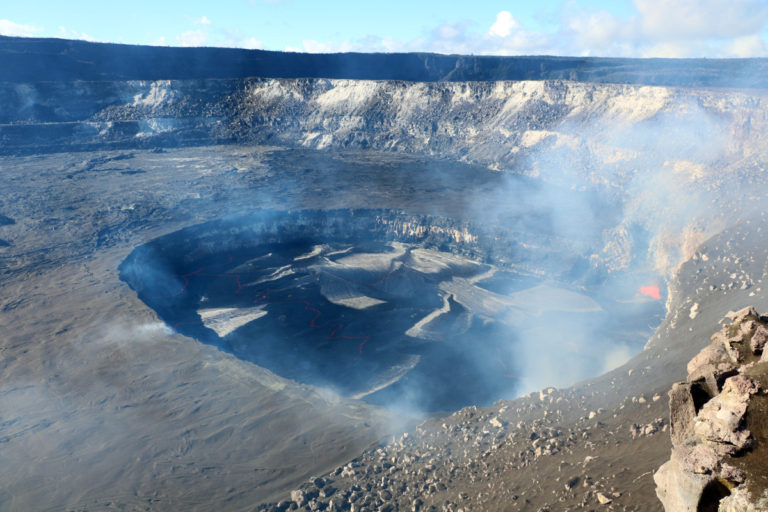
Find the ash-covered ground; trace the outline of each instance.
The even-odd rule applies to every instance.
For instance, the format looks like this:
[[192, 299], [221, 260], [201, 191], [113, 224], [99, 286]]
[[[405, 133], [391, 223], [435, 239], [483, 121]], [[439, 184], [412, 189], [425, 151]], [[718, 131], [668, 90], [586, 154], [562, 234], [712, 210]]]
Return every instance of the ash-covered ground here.
[[[308, 386], [303, 378], [270, 370], [230, 355], [237, 351], [200, 343], [144, 304], [120, 278], [118, 270], [135, 248], [175, 239], [199, 247], [184, 231], [234, 214], [264, 209], [314, 212], [341, 206], [361, 208], [379, 204], [398, 212], [441, 211], [446, 218], [455, 217], [470, 196], [492, 188], [501, 175], [480, 168], [381, 154], [373, 164], [370, 153], [333, 155], [276, 148], [235, 146], [155, 151], [121, 151], [2, 158], [2, 168], [14, 189], [3, 205], [4, 225], [2, 316], [6, 326], [3, 348], [3, 455], [3, 502], [11, 509], [106, 509], [110, 507], [187, 508], [247, 508], [265, 500], [276, 503], [311, 476], [328, 475], [371, 446], [374, 451], [352, 464], [365, 469], [335, 473], [337, 489], [347, 485], [359, 496], [379, 496], [379, 492], [440, 505], [467, 493], [476, 509], [494, 509], [502, 504], [549, 503], [593, 503], [581, 493], [570, 493], [557, 479], [580, 477], [578, 486], [607, 483], [615, 465], [622, 479], [612, 484], [636, 510], [658, 510], [648, 472], [669, 452], [663, 432], [666, 401], [652, 398], [681, 373], [685, 358], [706, 340], [706, 331], [732, 303], [760, 303], [766, 245], [755, 222], [733, 232], [686, 264], [671, 289], [671, 313], [647, 350], [626, 366], [593, 383], [567, 391], [538, 392], [532, 397], [434, 420], [378, 455], [376, 448], [390, 433], [407, 428], [409, 419], [320, 387]], [[533, 346], [541, 361], [561, 361], [562, 340], [571, 341], [571, 333], [558, 322], [559, 313], [544, 309], [525, 320], [542, 335]], [[194, 307], [180, 314], [199, 313], [201, 296], [222, 285], [226, 301], [236, 297], [231, 277], [197, 284], [192, 278], [199, 263], [192, 250], [172, 253], [190, 265], [170, 272], [197, 286]], [[426, 487], [400, 491], [380, 479], [373, 465], [388, 462], [419, 479], [420, 460], [438, 469]], [[435, 167], [455, 174], [462, 187], [444, 187], [432, 180]], [[654, 437], [630, 435], [631, 425], [652, 426]], [[249, 251], [226, 265], [246, 264], [255, 255]], [[636, 331], [638, 326], [614, 327], [620, 337]], [[338, 172], [332, 180], [322, 167], [331, 161]], [[477, 252], [468, 264], [488, 268]], [[325, 252], [326, 265], [338, 264], [339, 258]], [[430, 182], [428, 190], [404, 184]], [[546, 458], [535, 451], [546, 441]], [[222, 244], [208, 246], [217, 256]], [[424, 213], [412, 213], [411, 219], [425, 219]], [[264, 276], [264, 266], [250, 276]], [[453, 471], [447, 480], [439, 471]], [[130, 187], [114, 186], [123, 179]], [[587, 455], [601, 462], [584, 462]]]

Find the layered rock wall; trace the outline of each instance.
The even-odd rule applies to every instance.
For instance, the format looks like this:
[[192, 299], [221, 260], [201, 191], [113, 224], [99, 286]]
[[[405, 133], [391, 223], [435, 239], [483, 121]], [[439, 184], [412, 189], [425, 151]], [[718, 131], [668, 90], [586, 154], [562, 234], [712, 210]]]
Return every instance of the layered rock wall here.
[[[640, 244], [649, 243], [657, 272], [669, 272], [691, 255], [698, 244], [724, 227], [725, 206], [743, 200], [742, 207], [761, 208], [753, 183], [760, 178], [768, 149], [763, 135], [768, 129], [768, 105], [760, 92], [554, 81], [434, 82], [256, 78], [250, 79], [0, 83], [0, 154], [91, 149], [246, 143], [341, 151], [369, 150], [414, 154], [459, 161], [523, 175], [564, 187], [562, 193], [530, 198], [537, 204], [571, 204], [570, 190], [588, 190], [621, 206], [615, 225], [604, 233], [604, 246], [594, 254], [596, 263], [612, 270], [629, 268]], [[496, 201], [504, 206], [483, 213], [490, 215], [519, 214], [518, 206], [505, 204], [502, 188]], [[568, 219], [555, 219], [564, 224], [565, 236], [572, 238], [590, 227], [589, 219], [572, 227]], [[638, 227], [650, 233], [650, 242], [638, 241], [634, 232]], [[582, 215], [583, 205], [576, 201], [569, 219]]]
[[208, 80], [0, 83], [0, 100], [4, 106], [0, 119], [4, 152], [20, 151], [33, 142], [23, 137], [39, 131], [55, 138], [40, 141], [36, 150], [100, 143], [141, 144], [161, 144], [173, 134], [176, 143], [227, 140], [268, 142], [317, 148], [377, 149], [404, 152], [424, 152], [443, 157], [450, 157], [503, 170], [546, 174], [543, 163], [519, 169], [520, 157], [545, 147], [566, 152], [578, 152], [584, 173], [637, 161], [643, 151], [653, 147], [664, 150], [669, 142], [657, 139], [664, 131], [630, 138], [630, 133], [617, 133], [615, 129], [687, 127], [695, 130], [674, 141], [681, 160], [668, 163], [676, 173], [700, 180], [711, 173], [703, 161], [684, 160], [685, 156], [713, 157], [715, 153], [701, 154], [699, 137], [717, 136], [706, 145], [721, 154], [744, 158], [764, 151], [762, 132], [768, 124], [768, 107], [759, 93], [560, 81], [444, 82], [437, 83], [358, 80], [296, 79], [242, 79], [234, 80]]

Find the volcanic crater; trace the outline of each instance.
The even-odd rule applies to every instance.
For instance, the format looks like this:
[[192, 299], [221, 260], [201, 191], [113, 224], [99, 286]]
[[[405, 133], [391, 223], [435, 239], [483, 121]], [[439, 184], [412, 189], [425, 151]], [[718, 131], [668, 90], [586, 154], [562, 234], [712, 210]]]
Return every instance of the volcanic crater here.
[[[530, 362], [520, 357], [521, 347], [541, 337], [560, 337], [565, 354], [600, 365], [599, 348], [614, 343], [609, 333], [622, 322], [632, 322], [638, 327], [660, 321], [663, 311], [658, 301], [621, 299], [627, 289], [604, 277], [598, 285], [585, 286], [578, 262], [566, 282], [518, 269], [508, 255], [532, 251], [508, 234], [445, 217], [408, 215], [397, 210], [304, 210], [293, 212], [263, 211], [189, 227], [154, 240], [134, 250], [120, 266], [120, 276], [175, 331], [210, 344], [297, 382], [329, 388], [340, 394], [382, 405], [423, 410], [454, 410], [472, 403], [489, 403], [520, 391], [532, 375]], [[557, 332], [559, 325], [600, 324], [590, 349], [581, 344], [579, 328]]]
[[[0, 442], [6, 464], [0, 466], [0, 504], [24, 510], [351, 509], [573, 510], [578, 509], [659, 510], [651, 475], [669, 458], [669, 413], [664, 395], [675, 381], [687, 378], [686, 363], [706, 346], [726, 312], [750, 305], [767, 312], [765, 206], [768, 112], [764, 89], [731, 89], [764, 82], [762, 60], [638, 60], [416, 55], [309, 55], [221, 49], [136, 47], [57, 40], [0, 38], [2, 115], [0, 159], [8, 190], [0, 209], [0, 321], [7, 326], [0, 341]], [[517, 396], [516, 400], [439, 415], [416, 427], [423, 416], [398, 414], [397, 406], [438, 412]]]

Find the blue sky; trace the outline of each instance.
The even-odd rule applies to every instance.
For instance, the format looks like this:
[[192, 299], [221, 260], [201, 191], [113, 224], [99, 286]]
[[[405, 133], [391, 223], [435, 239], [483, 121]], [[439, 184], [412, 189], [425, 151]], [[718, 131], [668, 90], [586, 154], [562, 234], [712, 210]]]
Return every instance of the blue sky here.
[[110, 42], [180, 46], [222, 46], [310, 52], [354, 51], [425, 51], [447, 53], [516, 55], [523, 54], [585, 55], [647, 57], [739, 57], [768, 56], [768, 0], [541, 0], [537, 1], [483, 0], [470, 1], [420, 0], [220, 0], [216, 2], [194, 0], [68, 1], [40, 0], [4, 1], [0, 14], [0, 34], [81, 39]]

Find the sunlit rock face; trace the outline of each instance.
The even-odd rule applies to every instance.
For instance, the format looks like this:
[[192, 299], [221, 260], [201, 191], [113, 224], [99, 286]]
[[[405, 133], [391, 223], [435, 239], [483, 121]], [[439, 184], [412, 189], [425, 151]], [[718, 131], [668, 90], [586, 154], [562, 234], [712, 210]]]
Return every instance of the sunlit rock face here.
[[2, 154], [118, 147], [155, 147], [243, 142], [327, 150], [373, 150], [450, 159], [525, 176], [573, 190], [596, 190], [623, 205], [623, 210], [606, 232], [604, 244], [595, 257], [615, 270], [630, 268], [634, 244], [633, 227], [640, 224], [649, 234], [654, 268], [666, 275], [691, 256], [697, 245], [723, 228], [726, 205], [738, 200], [750, 205], [758, 199], [750, 177], [760, 173], [766, 150], [763, 135], [768, 127], [768, 109], [762, 96], [743, 91], [564, 81], [410, 82], [378, 80], [248, 78], [216, 80], [137, 80], [89, 82], [0, 83]]
[[659, 300], [629, 296], [626, 277], [586, 276], [583, 270], [561, 275], [559, 281], [540, 271], [521, 270], [509, 256], [509, 248], [520, 247], [520, 261], [537, 259], [541, 271], [558, 255], [541, 248], [523, 249], [525, 233], [514, 240], [511, 234], [441, 217], [413, 216], [386, 210], [266, 212], [196, 226], [162, 237], [136, 249], [121, 266], [121, 277], [175, 330], [211, 344], [296, 381], [330, 388], [340, 394], [390, 406], [440, 411], [510, 397], [560, 372], [562, 383], [600, 371], [632, 343], [636, 346], [647, 337], [637, 331], [618, 337], [619, 326], [628, 322], [639, 327], [659, 322], [663, 311]]

